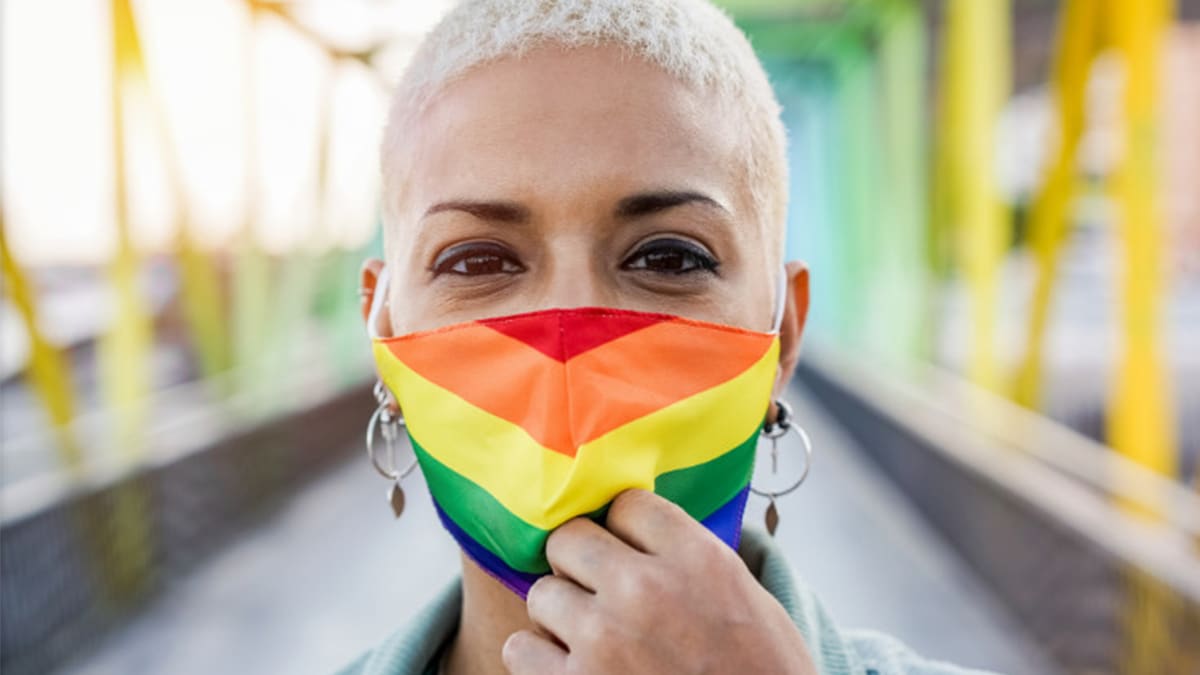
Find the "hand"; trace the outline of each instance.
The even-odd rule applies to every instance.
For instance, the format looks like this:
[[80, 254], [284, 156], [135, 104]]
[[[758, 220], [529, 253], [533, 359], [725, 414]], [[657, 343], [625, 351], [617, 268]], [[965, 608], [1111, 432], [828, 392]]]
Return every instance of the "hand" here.
[[674, 504], [650, 492], [635, 490], [623, 492], [610, 506], [606, 529], [585, 518], [577, 518], [558, 528], [548, 539], [547, 556], [554, 573], [537, 581], [528, 594], [527, 610], [539, 632], [520, 631], [511, 635], [503, 647], [503, 662], [513, 675], [538, 674], [736, 673], [740, 675], [816, 673], [802, 637], [781, 605], [759, 584], [736, 553]]

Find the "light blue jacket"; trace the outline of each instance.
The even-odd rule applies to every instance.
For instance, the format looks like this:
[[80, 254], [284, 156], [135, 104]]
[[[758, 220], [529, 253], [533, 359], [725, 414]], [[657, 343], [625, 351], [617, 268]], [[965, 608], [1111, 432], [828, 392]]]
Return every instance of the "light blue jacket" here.
[[[845, 631], [838, 629], [813, 592], [796, 579], [781, 551], [767, 535], [759, 530], [747, 528], [744, 532], [739, 552], [763, 587], [781, 603], [804, 637], [818, 671], [824, 675], [980, 675], [983, 671], [964, 669], [950, 664], [923, 659], [892, 637], [873, 631]], [[341, 670], [337, 675], [422, 675], [436, 672], [436, 656], [457, 629], [461, 607], [461, 584], [457, 579], [407, 626], [396, 632], [375, 648], [365, 653]]]

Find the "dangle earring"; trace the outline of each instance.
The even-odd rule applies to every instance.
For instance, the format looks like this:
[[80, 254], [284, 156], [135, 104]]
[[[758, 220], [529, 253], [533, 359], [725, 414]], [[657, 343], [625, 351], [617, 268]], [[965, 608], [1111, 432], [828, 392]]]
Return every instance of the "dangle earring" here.
[[[366, 433], [366, 447], [368, 458], [378, 473], [393, 482], [386, 496], [396, 518], [401, 517], [405, 504], [405, 497], [400, 481], [411, 473], [418, 463], [415, 456], [402, 471], [397, 469], [396, 446], [401, 430], [405, 425], [403, 417], [391, 412], [387, 391], [381, 382], [377, 382], [374, 389], [374, 396], [379, 404], [370, 419]], [[377, 426], [384, 440], [388, 456], [388, 463], [385, 467], [375, 455], [374, 441]]]
[[771, 443], [771, 473], [775, 476], [778, 472], [778, 440], [790, 431], [795, 431], [800, 438], [804, 448], [805, 462], [802, 472], [794, 482], [779, 490], [761, 490], [751, 485], [750, 489], [754, 494], [767, 498], [769, 502], [765, 515], [765, 525], [769, 534], [773, 536], [780, 521], [775, 499], [785, 496], [798, 488], [805, 480], [811, 467], [812, 457], [812, 444], [805, 430], [795, 423], [791, 406], [781, 399], [774, 401], [777, 411], [776, 421], [764, 423], [761, 435], [769, 439]]

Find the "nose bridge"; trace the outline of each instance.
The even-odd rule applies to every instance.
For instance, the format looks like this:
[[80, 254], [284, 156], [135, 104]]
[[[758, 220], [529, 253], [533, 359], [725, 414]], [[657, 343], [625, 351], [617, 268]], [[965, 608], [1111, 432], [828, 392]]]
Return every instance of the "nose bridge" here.
[[604, 272], [604, 265], [596, 253], [592, 242], [583, 236], [563, 236], [554, 241], [548, 256], [549, 263], [545, 267], [544, 294], [546, 307], [567, 308], [611, 305], [615, 299], [611, 287], [612, 281]]

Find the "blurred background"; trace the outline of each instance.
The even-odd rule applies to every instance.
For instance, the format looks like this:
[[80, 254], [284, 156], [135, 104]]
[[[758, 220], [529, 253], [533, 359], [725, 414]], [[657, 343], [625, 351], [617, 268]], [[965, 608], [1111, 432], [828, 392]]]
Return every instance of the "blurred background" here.
[[[721, 3], [748, 33], [776, 85], [792, 145], [788, 256], [810, 263], [814, 292], [804, 359], [792, 396], [818, 453], [810, 482], [781, 506], [780, 543], [841, 624], [889, 631], [929, 656], [1016, 673], [1200, 673], [1200, 1], [1182, 0], [727, 0]], [[371, 366], [356, 295], [359, 261], [379, 252], [377, 152], [389, 91], [422, 35], [451, 5], [445, 0], [4, 0], [0, 16], [3, 292], [0, 299], [0, 669], [7, 673], [329, 673], [389, 635], [456, 574], [457, 550], [437, 525], [418, 477], [407, 484], [409, 512], [394, 522], [360, 443], [371, 410]], [[758, 480], [786, 480], [800, 453], [787, 451], [779, 473]]]

